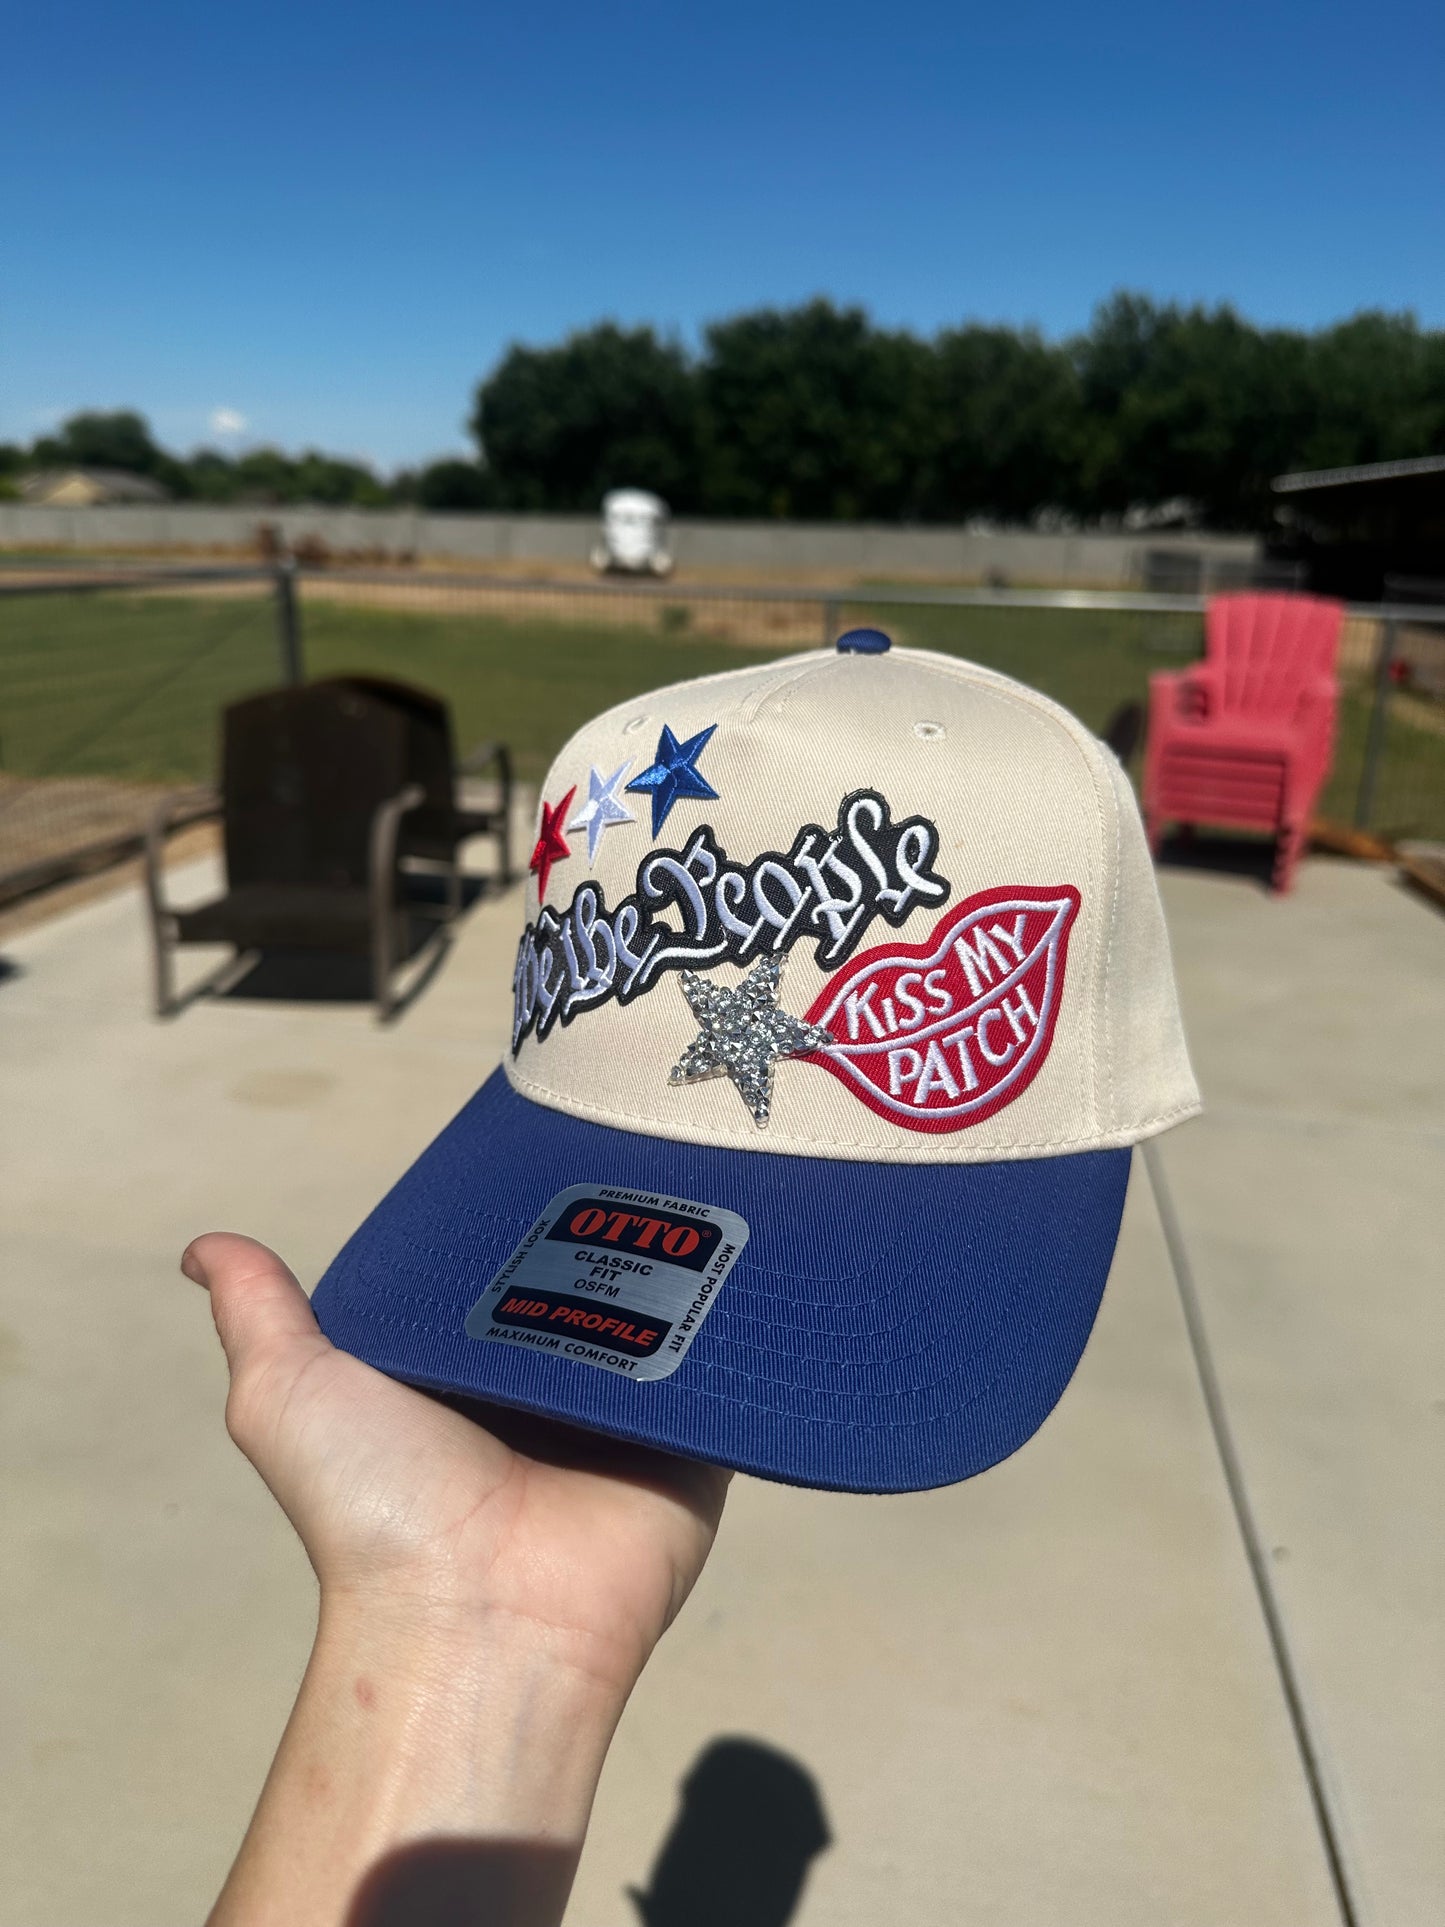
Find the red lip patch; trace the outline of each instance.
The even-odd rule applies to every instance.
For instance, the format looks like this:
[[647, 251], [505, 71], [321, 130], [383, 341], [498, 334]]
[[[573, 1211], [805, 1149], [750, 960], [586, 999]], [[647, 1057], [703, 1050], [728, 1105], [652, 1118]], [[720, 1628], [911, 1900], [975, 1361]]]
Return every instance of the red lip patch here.
[[912, 1130], [957, 1131], [992, 1115], [1027, 1089], [1048, 1055], [1058, 1014], [1070, 931], [1082, 900], [1074, 886], [1005, 887], [974, 894], [949, 913], [922, 945], [884, 944], [858, 956], [824, 986], [805, 1019], [830, 1031], [837, 1043], [807, 1059], [833, 1073], [875, 1112]]

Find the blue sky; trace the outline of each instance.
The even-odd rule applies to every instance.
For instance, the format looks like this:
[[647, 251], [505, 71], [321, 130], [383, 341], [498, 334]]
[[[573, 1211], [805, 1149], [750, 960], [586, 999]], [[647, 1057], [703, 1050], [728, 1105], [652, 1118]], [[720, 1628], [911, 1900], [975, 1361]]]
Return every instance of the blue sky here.
[[355, 453], [386, 467], [463, 447], [470, 391], [510, 340], [545, 342], [603, 317], [654, 322], [691, 342], [709, 318], [824, 293], [923, 332], [970, 317], [1034, 323], [1053, 335], [1084, 325], [1096, 301], [1121, 285], [1180, 300], [1229, 301], [1257, 320], [1311, 326], [1372, 305], [1445, 326], [1445, 141], [1440, 137], [1445, 8], [1424, 2], [1067, 6], [744, 1], [723, 7], [533, 0], [530, 5], [215, 4], [53, 2], [9, 15], [0, 136], [0, 439], [28, 439], [80, 405], [141, 407], [163, 441], [184, 450], [208, 439], [217, 409], [245, 420], [230, 439]]

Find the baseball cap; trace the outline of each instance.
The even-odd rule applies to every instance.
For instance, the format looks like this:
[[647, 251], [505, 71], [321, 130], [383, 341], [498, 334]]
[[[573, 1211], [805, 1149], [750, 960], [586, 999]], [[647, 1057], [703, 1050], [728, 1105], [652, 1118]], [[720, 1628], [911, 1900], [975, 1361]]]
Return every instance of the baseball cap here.
[[862, 631], [813, 652], [679, 683], [606, 710], [567, 742], [544, 783], [513, 978], [511, 1047], [497, 1070], [351, 1238], [316, 1289], [316, 1315], [334, 1342], [396, 1377], [803, 1486], [881, 1492], [929, 1488], [973, 1476], [1016, 1450], [1048, 1416], [1082, 1356], [1113, 1257], [1133, 1146], [1200, 1108], [1183, 1039], [1161, 906], [1132, 789], [1113, 754], [1063, 708], [992, 670]]

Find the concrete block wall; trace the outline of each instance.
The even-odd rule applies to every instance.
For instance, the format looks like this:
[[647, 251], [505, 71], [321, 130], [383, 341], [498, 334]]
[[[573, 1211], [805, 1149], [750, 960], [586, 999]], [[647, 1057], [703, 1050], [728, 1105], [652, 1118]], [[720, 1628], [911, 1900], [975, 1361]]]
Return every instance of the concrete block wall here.
[[[959, 527], [903, 528], [889, 525], [680, 520], [673, 524], [672, 545], [681, 569], [745, 574], [838, 575], [983, 580], [996, 575], [1013, 584], [1100, 587], [1140, 583], [1150, 550], [1200, 556], [1208, 567], [1249, 567], [1259, 556], [1255, 538], [1205, 535], [1045, 534], [1022, 531], [980, 533]], [[464, 561], [584, 565], [598, 532], [598, 518], [586, 515], [432, 514], [410, 509], [368, 510], [177, 505], [55, 508], [0, 502], [0, 549], [242, 548], [252, 546], [261, 523], [278, 526], [290, 543], [316, 538], [338, 555], [363, 551]]]

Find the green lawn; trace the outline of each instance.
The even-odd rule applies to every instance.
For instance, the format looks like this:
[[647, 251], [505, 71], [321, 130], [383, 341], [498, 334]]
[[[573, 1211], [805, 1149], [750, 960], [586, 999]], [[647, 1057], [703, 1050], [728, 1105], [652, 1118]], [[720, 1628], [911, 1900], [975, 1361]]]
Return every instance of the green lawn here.
[[766, 659], [766, 654], [723, 640], [670, 632], [658, 621], [653, 626], [414, 613], [318, 601], [305, 608], [305, 645], [307, 673], [320, 676], [354, 669], [400, 676], [444, 694], [452, 707], [459, 750], [483, 738], [499, 737], [510, 745], [519, 774], [539, 781], [559, 748], [580, 725], [614, 703], [665, 684]]
[[276, 648], [272, 604], [262, 597], [186, 598], [126, 594], [0, 596], [0, 772], [13, 776], [113, 776], [147, 781], [206, 777], [212, 771], [218, 711], [228, 700], [275, 680]]
[[[28, 775], [106, 775], [141, 780], [204, 779], [214, 774], [217, 711], [226, 701], [279, 679], [272, 607], [268, 597], [124, 594], [0, 598], [0, 772]], [[566, 736], [598, 709], [669, 681], [763, 660], [804, 645], [780, 640], [754, 647], [768, 613], [761, 605], [733, 604], [739, 638], [694, 631], [679, 611], [640, 602], [632, 623], [589, 620], [583, 603], [577, 620], [516, 614], [434, 613], [361, 606], [317, 597], [303, 603], [304, 655], [312, 676], [351, 670], [390, 674], [434, 688], [452, 703], [460, 746], [494, 735], [511, 743], [520, 775], [536, 781]], [[1034, 684], [1101, 729], [1121, 702], [1144, 699], [1151, 671], [1188, 661], [1200, 650], [1199, 619], [1096, 612], [956, 609], [839, 601], [841, 620], [877, 622], [904, 642], [970, 657]], [[1380, 787], [1376, 827], [1396, 833], [1445, 835], [1445, 737], [1393, 719]], [[1352, 814], [1368, 714], [1367, 692], [1345, 699], [1336, 769], [1326, 800], [1327, 813], [1348, 820]]]

